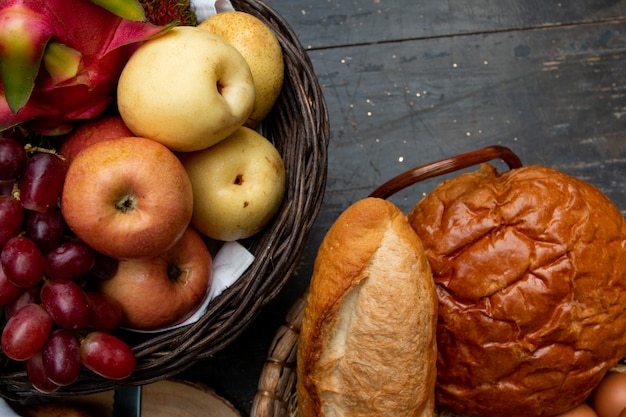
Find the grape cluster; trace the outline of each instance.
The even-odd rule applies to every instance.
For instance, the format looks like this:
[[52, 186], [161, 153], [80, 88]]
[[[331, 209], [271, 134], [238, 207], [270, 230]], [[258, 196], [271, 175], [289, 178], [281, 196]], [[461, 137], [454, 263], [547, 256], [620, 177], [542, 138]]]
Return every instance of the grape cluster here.
[[101, 255], [71, 234], [66, 226], [58, 203], [65, 177], [66, 165], [63, 159], [53, 152], [35, 150], [31, 156], [20, 142], [11, 138], [0, 138], [0, 305], [4, 307], [6, 321], [1, 337], [2, 352], [10, 359], [25, 362], [27, 375], [34, 388], [43, 392], [52, 392], [77, 380], [83, 366], [106, 378], [121, 379], [128, 377], [135, 369], [136, 359], [132, 350], [124, 341], [111, 333], [119, 324], [122, 318], [122, 311], [117, 302], [90, 288], [90, 282], [108, 277], [116, 261]]

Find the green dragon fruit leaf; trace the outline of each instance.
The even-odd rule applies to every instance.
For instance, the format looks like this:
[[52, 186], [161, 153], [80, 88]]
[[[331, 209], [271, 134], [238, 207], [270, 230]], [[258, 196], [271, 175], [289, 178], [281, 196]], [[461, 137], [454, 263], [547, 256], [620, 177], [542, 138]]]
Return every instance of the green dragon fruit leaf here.
[[45, 50], [43, 60], [44, 66], [51, 78], [52, 82], [56, 85], [77, 76], [80, 66], [82, 55], [78, 50], [57, 42], [49, 42]]
[[91, 2], [104, 8], [114, 14], [124, 19], [134, 21], [146, 21], [146, 17], [144, 9], [140, 2], [137, 0], [90, 0]]
[[0, 79], [8, 105], [12, 111], [16, 112], [26, 104], [32, 92], [46, 45], [48, 41], [54, 33], [53, 29], [43, 17], [36, 12], [16, 7], [8, 7], [0, 10], [0, 57]]

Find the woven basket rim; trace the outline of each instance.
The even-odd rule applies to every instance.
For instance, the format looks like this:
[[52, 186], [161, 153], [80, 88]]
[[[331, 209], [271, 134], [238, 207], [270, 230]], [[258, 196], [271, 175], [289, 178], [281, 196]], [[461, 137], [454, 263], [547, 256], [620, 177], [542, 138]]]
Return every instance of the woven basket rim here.
[[136, 338], [130, 343], [137, 357], [137, 369], [131, 377], [123, 381], [106, 380], [85, 369], [77, 382], [54, 393], [43, 394], [33, 389], [21, 364], [16, 364], [1, 353], [2, 371], [0, 375], [0, 396], [12, 400], [19, 400], [31, 395], [66, 396], [95, 393], [113, 389], [118, 385], [142, 385], [169, 378], [187, 369], [200, 360], [210, 357], [234, 341], [253, 321], [265, 305], [275, 298], [293, 273], [302, 254], [309, 234], [321, 207], [325, 190], [327, 173], [327, 152], [329, 137], [328, 115], [325, 100], [308, 55], [286, 20], [268, 5], [258, 0], [231, 0], [235, 9], [254, 15], [266, 23], [277, 37], [283, 50], [285, 69], [285, 78], [282, 91], [272, 111], [259, 127], [258, 131], [271, 141], [280, 152], [286, 166], [287, 184], [284, 202], [275, 218], [260, 234], [241, 242], [256, 256], [254, 262], [236, 282], [210, 303], [206, 313], [194, 324], [157, 334], [137, 336], [123, 335]]
[[296, 373], [296, 361], [298, 340], [302, 323], [307, 294], [305, 293], [294, 302], [287, 314], [285, 322], [280, 325], [270, 346], [269, 353], [259, 379], [258, 389], [253, 401], [250, 417], [279, 417], [297, 416]]

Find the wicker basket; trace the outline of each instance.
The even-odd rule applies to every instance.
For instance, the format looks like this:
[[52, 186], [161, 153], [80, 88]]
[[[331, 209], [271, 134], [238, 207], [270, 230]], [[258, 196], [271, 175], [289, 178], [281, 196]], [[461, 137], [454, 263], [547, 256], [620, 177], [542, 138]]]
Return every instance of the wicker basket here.
[[[162, 333], [138, 336], [131, 343], [137, 358], [137, 370], [124, 384], [146, 384], [170, 377], [188, 368], [201, 359], [210, 357], [236, 339], [251, 323], [263, 307], [277, 295], [291, 275], [303, 251], [310, 230], [320, 209], [326, 184], [327, 154], [329, 131], [326, 105], [309, 58], [294, 32], [283, 18], [268, 6], [257, 0], [231, 0], [235, 9], [249, 13], [261, 19], [274, 31], [283, 49], [285, 68], [285, 79], [282, 91], [271, 113], [260, 127], [261, 133], [274, 143], [284, 159], [287, 177], [285, 202], [271, 224], [260, 234], [242, 243], [256, 256], [254, 262], [237, 282], [211, 302], [206, 313], [195, 324]], [[26, 376], [23, 366], [1, 356], [2, 370], [0, 374], [0, 395], [8, 399], [19, 400], [35, 393]], [[113, 389], [117, 383], [97, 376], [89, 371], [84, 371], [77, 382], [50, 395], [59, 396], [94, 393]]]
[[[297, 417], [296, 370], [297, 340], [303, 317], [303, 313], [306, 300], [306, 294], [294, 303], [287, 315], [286, 321], [278, 330], [270, 347], [269, 354], [259, 380], [258, 389], [252, 404], [251, 417]], [[383, 198], [388, 198], [397, 192], [411, 185], [423, 180], [450, 173], [495, 159], [502, 159], [511, 169], [522, 166], [519, 158], [507, 148], [499, 146], [493, 146], [417, 167], [402, 174], [390, 180], [376, 189], [369, 196]], [[436, 409], [434, 414], [438, 417], [463, 417], [444, 410]]]

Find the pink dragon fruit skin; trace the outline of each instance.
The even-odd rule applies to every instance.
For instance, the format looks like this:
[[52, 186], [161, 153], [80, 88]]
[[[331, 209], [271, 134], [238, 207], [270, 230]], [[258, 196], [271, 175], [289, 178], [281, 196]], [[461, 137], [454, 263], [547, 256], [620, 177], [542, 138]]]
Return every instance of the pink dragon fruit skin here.
[[[112, 101], [112, 91], [123, 68], [134, 48], [139, 42], [161, 34], [169, 28], [123, 18], [89, 0], [0, 0], [0, 116], [0, 132], [18, 125], [26, 130], [48, 135], [63, 134], [70, 130], [74, 120], [93, 118], [102, 112]], [[59, 50], [72, 52], [65, 62], [61, 61], [60, 66], [45, 66], [46, 54], [50, 53], [52, 44], [63, 45]], [[98, 3], [110, 3], [114, 6], [123, 3], [136, 6], [138, 0], [99, 0]], [[60, 69], [63, 74], [49, 73]]]

